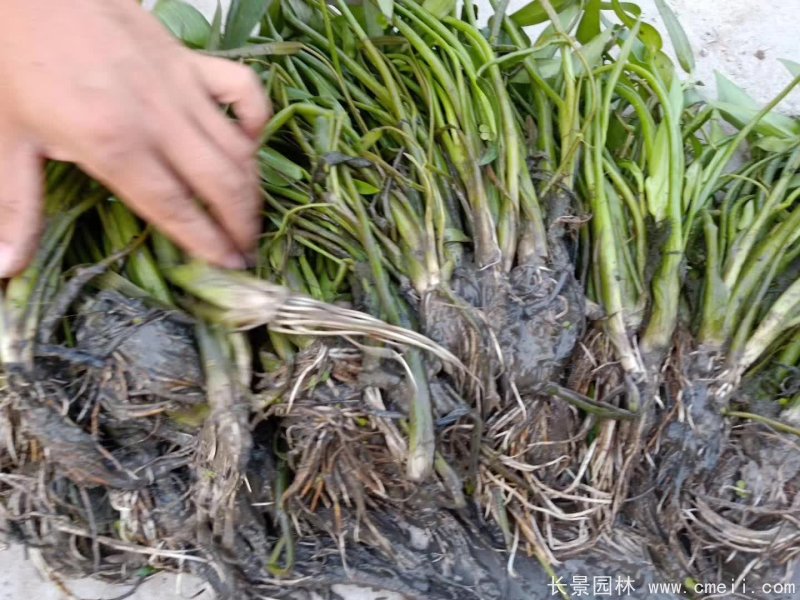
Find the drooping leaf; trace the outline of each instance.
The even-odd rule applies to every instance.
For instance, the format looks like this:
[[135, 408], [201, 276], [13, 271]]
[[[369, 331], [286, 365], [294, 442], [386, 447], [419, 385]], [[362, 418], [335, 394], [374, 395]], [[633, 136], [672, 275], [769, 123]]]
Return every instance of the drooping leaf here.
[[668, 55], [662, 51], [658, 50], [650, 54], [649, 63], [652, 69], [662, 83], [664, 87], [669, 88], [672, 86], [673, 82], [678, 80], [676, 74], [676, 70], [672, 61]]
[[[618, 0], [612, 0], [612, 7], [616, 15], [628, 29], [632, 29], [637, 21], [641, 19], [641, 8], [637, 5], [630, 3], [623, 3]], [[638, 36], [649, 52], [653, 54], [661, 50], [663, 46], [663, 41], [657, 29], [647, 23], [641, 22], [639, 29]]]
[[601, 21], [600, 16], [601, 4], [600, 0], [589, 0], [577, 30], [576, 37], [581, 44], [585, 44], [594, 39], [600, 34], [601, 28]]
[[[517, 25], [525, 27], [546, 22], [549, 18], [545, 9], [540, 0], [534, 0], [523, 7], [510, 17]], [[581, 0], [550, 0], [550, 3], [556, 12], [560, 12], [572, 5], [579, 5]]]
[[423, 8], [439, 18], [441, 18], [453, 12], [457, 4], [457, 0], [425, 0], [423, 4]]
[[153, 13], [170, 31], [176, 37], [189, 46], [195, 48], [206, 48], [211, 34], [211, 26], [202, 14], [195, 8], [182, 0], [159, 0], [153, 9]]
[[769, 136], [765, 136], [758, 139], [754, 144], [754, 146], [771, 153], [782, 153], [788, 151], [797, 144], [796, 140], [792, 138]]
[[229, 49], [244, 45], [251, 35], [254, 29], [260, 22], [267, 10], [269, 4], [264, 0], [232, 0], [227, 17], [222, 43], [222, 49]]
[[656, 0], [656, 5], [667, 29], [668, 34], [672, 43], [678, 62], [685, 72], [691, 73], [695, 66], [693, 53], [687, 36], [676, 15], [664, 0]]
[[756, 109], [760, 108], [755, 100], [740, 87], [734, 83], [720, 72], [715, 73], [717, 88], [718, 101], [740, 106], [747, 109]]
[[[720, 111], [726, 119], [738, 127], [742, 126], [754, 118], [761, 109], [760, 105], [741, 88], [720, 73], [716, 73], [718, 101], [711, 101], [712, 105]], [[800, 125], [794, 120], [787, 116], [774, 112], [764, 116], [756, 126], [755, 130], [763, 135], [782, 137], [791, 137], [800, 133]]]

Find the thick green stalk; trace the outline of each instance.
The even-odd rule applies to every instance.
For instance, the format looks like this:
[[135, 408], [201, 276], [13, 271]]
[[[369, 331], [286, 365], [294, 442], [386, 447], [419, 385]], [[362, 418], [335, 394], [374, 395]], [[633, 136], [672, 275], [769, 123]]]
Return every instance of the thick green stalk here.
[[[606, 192], [603, 160], [613, 90], [631, 51], [638, 29], [637, 25], [623, 46], [619, 59], [605, 81], [591, 80], [584, 87], [586, 98], [586, 111], [594, 114], [590, 127], [589, 149], [584, 161], [585, 175], [590, 194], [593, 217], [592, 223], [599, 276], [599, 295], [606, 312], [606, 327], [610, 340], [623, 367], [627, 372], [638, 376], [644, 369], [629, 339], [625, 321], [625, 312], [627, 308], [622, 301], [622, 267], [616, 248], [615, 228]], [[633, 411], [639, 407], [632, 406]]]
[[748, 340], [741, 353], [731, 357], [732, 362], [738, 373], [742, 373], [757, 360], [760, 355], [782, 334], [790, 323], [800, 315], [800, 280], [797, 280], [777, 299], [752, 335]]
[[[107, 250], [109, 254], [121, 251], [142, 234], [142, 228], [136, 217], [122, 204], [115, 199], [99, 205], [98, 210], [103, 226], [104, 233], [109, 246]], [[149, 292], [159, 302], [169, 305], [173, 302], [171, 294], [158, 265], [149, 249], [145, 246], [141, 246], [131, 252], [126, 261], [126, 270], [130, 278], [135, 284]]]
[[[629, 64], [628, 68], [646, 81], [659, 101], [667, 130], [669, 154], [668, 182], [669, 187], [666, 214], [669, 236], [662, 249], [662, 259], [658, 269], [651, 283], [652, 295], [652, 311], [642, 339], [643, 354], [647, 357], [656, 359], [665, 351], [669, 344], [676, 326], [681, 285], [680, 269], [683, 261], [685, 246], [683, 231], [682, 195], [684, 171], [684, 158], [682, 138], [680, 128], [680, 108], [675, 115], [675, 99], [682, 104], [682, 92], [678, 89], [665, 90], [658, 78], [644, 68], [634, 64]], [[673, 81], [673, 86], [678, 86], [677, 81]]]
[[628, 209], [628, 215], [632, 221], [633, 229], [633, 235], [635, 239], [635, 285], [636, 289], [644, 292], [646, 263], [648, 258], [647, 247], [647, 232], [642, 211], [633, 191], [628, 185], [618, 167], [610, 156], [605, 156], [604, 161], [604, 170]]
[[721, 348], [726, 340], [723, 333], [727, 310], [728, 294], [721, 276], [721, 258], [719, 248], [719, 231], [710, 214], [705, 211], [703, 219], [706, 246], [705, 269], [705, 276], [703, 292], [702, 316], [699, 337], [701, 344], [708, 347]]

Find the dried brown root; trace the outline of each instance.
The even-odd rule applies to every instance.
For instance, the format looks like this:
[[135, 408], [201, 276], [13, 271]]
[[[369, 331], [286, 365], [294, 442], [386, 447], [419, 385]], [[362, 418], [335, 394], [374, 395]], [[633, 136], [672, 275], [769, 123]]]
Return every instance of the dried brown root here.
[[713, 476], [693, 476], [685, 482], [679, 497], [662, 505], [658, 514], [667, 535], [669, 549], [682, 565], [684, 572], [696, 578], [709, 579], [716, 575], [720, 581], [746, 577], [750, 581], [775, 579], [782, 569], [800, 554], [800, 449], [794, 436], [777, 433], [759, 424], [745, 423], [736, 426], [726, 444], [721, 458]]

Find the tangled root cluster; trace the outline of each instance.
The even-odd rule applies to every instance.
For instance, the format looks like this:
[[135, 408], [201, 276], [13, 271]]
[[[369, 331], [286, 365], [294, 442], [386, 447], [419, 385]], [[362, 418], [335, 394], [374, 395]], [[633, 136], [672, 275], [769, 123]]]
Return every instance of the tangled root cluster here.
[[[292, 364], [280, 363], [249, 390], [233, 371], [202, 376], [208, 353], [185, 317], [107, 292], [86, 300], [71, 323], [78, 343], [70, 350], [40, 343], [32, 369], [10, 368], [3, 383], [0, 494], [5, 533], [40, 554], [53, 576], [89, 574], [114, 581], [139, 582], [156, 570], [190, 570], [208, 580], [221, 597], [279, 597], [350, 581], [397, 591], [411, 598], [459, 598], [466, 592], [480, 599], [531, 597], [543, 580], [535, 561], [557, 571], [566, 560], [592, 553], [611, 565], [651, 555], [654, 566], [677, 577], [770, 576], [797, 556], [800, 547], [799, 508], [800, 457], [795, 439], [761, 424], [721, 419], [719, 374], [712, 368], [699, 373], [697, 355], [676, 349], [654, 385], [631, 382], [615, 362], [605, 336], [574, 308], [574, 286], [555, 271], [517, 274], [510, 285], [482, 275], [464, 274], [457, 297], [420, 299], [425, 329], [469, 367], [470, 377], [427, 364], [436, 430], [435, 473], [417, 483], [406, 477], [408, 399], [415, 393], [403, 361], [345, 341], [312, 339]], [[628, 410], [632, 393], [640, 394], [644, 418]]]

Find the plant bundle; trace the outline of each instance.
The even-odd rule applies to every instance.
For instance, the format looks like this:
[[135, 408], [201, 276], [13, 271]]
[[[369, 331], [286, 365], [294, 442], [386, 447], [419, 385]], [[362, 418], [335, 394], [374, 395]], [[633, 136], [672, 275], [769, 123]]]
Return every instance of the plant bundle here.
[[[797, 64], [786, 63], [795, 80], [763, 110], [732, 84], [721, 79], [719, 100], [704, 100], [681, 81], [656, 32], [630, 3], [535, 1], [511, 17], [501, 3], [483, 28], [472, 2], [239, 1], [210, 24], [179, 0], [161, 0], [154, 10], [171, 30], [192, 47], [253, 65], [277, 109], [259, 149], [265, 216], [257, 267], [235, 274], [190, 261], [74, 167], [55, 163], [48, 167], [48, 229], [35, 263], [4, 287], [0, 327], [4, 450], [0, 451], [1, 512], [10, 535], [39, 551], [55, 574], [88, 574], [137, 583], [158, 569], [191, 568], [224, 597], [275, 597], [353, 582], [396, 591], [412, 598], [528, 598], [573, 556], [599, 556], [612, 568], [620, 560], [695, 581], [752, 572], [767, 578], [800, 550], [796, 511], [800, 343], [799, 126], [771, 110], [798, 82]], [[681, 68], [692, 71], [691, 52], [672, 12], [659, 2]], [[547, 23], [535, 39], [523, 27]]]

